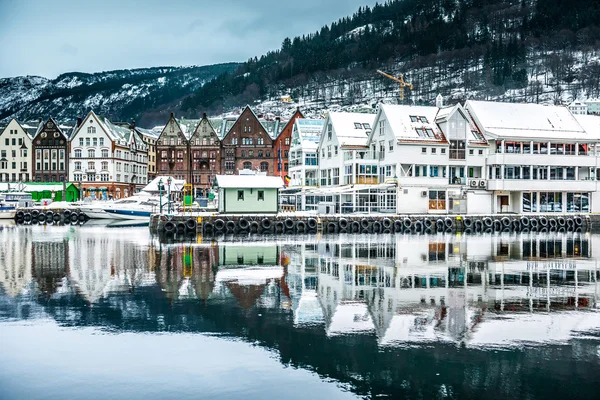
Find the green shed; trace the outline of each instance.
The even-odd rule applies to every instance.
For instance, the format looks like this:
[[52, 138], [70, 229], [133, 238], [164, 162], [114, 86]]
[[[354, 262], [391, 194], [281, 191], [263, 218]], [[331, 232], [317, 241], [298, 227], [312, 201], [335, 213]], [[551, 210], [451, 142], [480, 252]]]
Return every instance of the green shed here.
[[245, 213], [254, 214], [277, 213], [279, 209], [279, 189], [284, 187], [283, 180], [279, 177], [256, 175], [217, 175], [215, 178], [214, 186], [218, 188], [218, 213], [239, 214]]
[[[29, 182], [24, 184], [23, 192], [31, 193], [33, 201], [41, 201], [45, 199], [50, 199], [56, 202], [60, 201], [73, 202], [77, 201], [79, 198], [79, 190], [73, 183], [66, 183], [63, 187], [63, 183], [59, 182]], [[65, 198], [63, 201], [63, 188], [65, 192]]]

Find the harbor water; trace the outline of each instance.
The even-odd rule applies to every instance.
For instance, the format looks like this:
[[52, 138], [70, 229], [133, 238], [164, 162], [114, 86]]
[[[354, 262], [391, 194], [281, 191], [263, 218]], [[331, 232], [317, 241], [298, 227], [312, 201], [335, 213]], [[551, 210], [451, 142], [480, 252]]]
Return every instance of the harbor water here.
[[399, 234], [260, 235], [199, 237], [177, 242], [152, 235], [147, 226], [136, 227], [101, 223], [78, 226], [18, 226], [9, 221], [0, 226], [0, 399], [135, 399], [392, 398], [424, 399], [507, 398], [547, 399], [552, 398], [597, 399], [600, 388], [600, 235], [585, 233], [536, 234], [510, 233], [468, 235], [446, 234], [421, 235]]

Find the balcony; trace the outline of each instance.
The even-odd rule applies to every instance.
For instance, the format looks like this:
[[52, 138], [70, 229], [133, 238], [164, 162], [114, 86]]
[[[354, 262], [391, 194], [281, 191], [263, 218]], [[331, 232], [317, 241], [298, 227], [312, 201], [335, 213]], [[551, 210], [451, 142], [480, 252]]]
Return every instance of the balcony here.
[[465, 185], [467, 184], [467, 180], [466, 177], [451, 177], [448, 179], [448, 183], [451, 185]]
[[318, 186], [318, 179], [314, 178], [306, 178], [304, 182], [304, 186]]
[[360, 161], [366, 161], [370, 162], [378, 160], [383, 160], [385, 157], [385, 152], [376, 151], [368, 150], [358, 150], [353, 152], [349, 151], [344, 151], [344, 161], [349, 161], [353, 160]]
[[541, 154], [502, 153], [501, 153], [489, 154], [487, 160], [487, 165], [530, 165], [553, 166], [569, 166], [592, 167], [596, 167], [597, 161], [595, 156], [581, 155]]

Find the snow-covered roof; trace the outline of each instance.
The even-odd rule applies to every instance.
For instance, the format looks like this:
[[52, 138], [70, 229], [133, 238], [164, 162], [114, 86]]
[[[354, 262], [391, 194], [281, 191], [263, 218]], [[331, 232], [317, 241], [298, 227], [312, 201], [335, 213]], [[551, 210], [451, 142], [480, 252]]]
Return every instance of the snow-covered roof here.
[[468, 100], [465, 106], [479, 127], [483, 130], [485, 135], [492, 138], [566, 140], [589, 139], [589, 137], [567, 107], [561, 106], [551, 106], [535, 104], [527, 104], [480, 101], [474, 101]]
[[339, 143], [341, 147], [363, 147], [367, 145], [368, 137], [371, 131], [375, 118], [375, 114], [338, 112], [331, 112], [329, 115], [329, 120], [333, 127]]
[[218, 175], [215, 177], [217, 186], [220, 188], [281, 188], [285, 186], [281, 177], [257, 175]]
[[112, 141], [119, 143], [121, 145], [128, 145], [131, 133], [131, 129], [121, 126], [113, 124], [112, 122], [105, 117], [96, 115], [96, 119], [101, 125]]
[[187, 119], [182, 117], [182, 118], [176, 120], [179, 125], [180, 128], [186, 139], [189, 140], [195, 131], [200, 121], [201, 120], [193, 119]]
[[176, 179], [171, 176], [158, 176], [153, 180], [145, 186], [142, 190], [142, 192], [155, 193], [159, 193], [159, 183], [162, 179], [162, 185], [164, 188], [163, 193], [168, 190], [168, 179], [171, 178], [170, 192], [178, 192], [182, 191], [185, 181]]
[[[389, 125], [398, 141], [421, 141], [447, 143], [447, 142], [441, 130], [435, 121], [439, 110], [437, 107], [425, 106], [418, 106], [396, 105], [383, 104], [380, 107], [382, 113], [384, 113]], [[452, 110], [450, 106], [450, 110], [442, 109], [449, 114]]]
[[160, 132], [155, 132], [157, 131], [142, 128], [138, 127], [135, 127], [136, 130], [140, 135], [148, 137], [154, 139], [158, 139], [159, 135], [160, 137]]
[[589, 136], [594, 139], [600, 139], [600, 116], [594, 115], [575, 115], [575, 117], [578, 122]]

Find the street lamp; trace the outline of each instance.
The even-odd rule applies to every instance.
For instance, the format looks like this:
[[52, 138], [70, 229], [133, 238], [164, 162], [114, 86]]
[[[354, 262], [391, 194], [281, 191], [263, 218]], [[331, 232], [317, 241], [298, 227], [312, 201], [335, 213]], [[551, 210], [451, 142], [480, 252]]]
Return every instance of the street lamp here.
[[159, 194], [159, 207], [160, 213], [161, 215], [163, 211], [162, 200], [162, 192], [163, 186], [162, 188], [163, 181], [161, 177], [158, 182]]
[[170, 176], [167, 178], [168, 190], [168, 213], [170, 216], [171, 212], [171, 192], [170, 194], [171, 188], [172, 179]]

